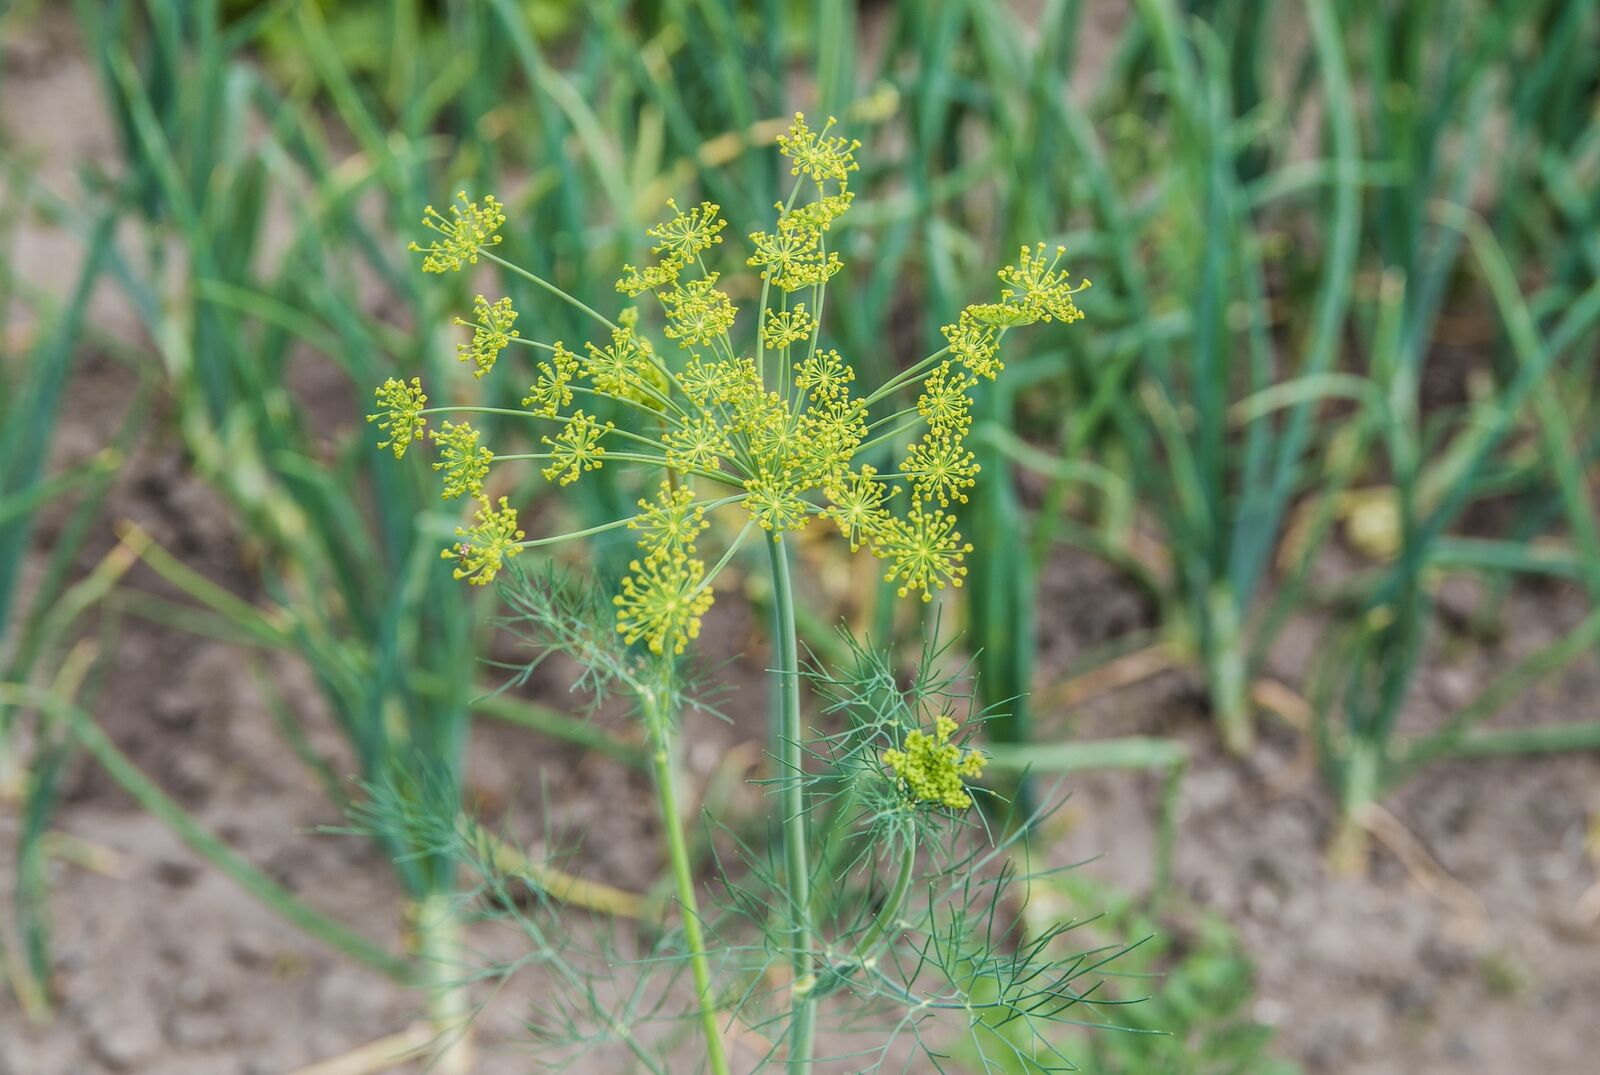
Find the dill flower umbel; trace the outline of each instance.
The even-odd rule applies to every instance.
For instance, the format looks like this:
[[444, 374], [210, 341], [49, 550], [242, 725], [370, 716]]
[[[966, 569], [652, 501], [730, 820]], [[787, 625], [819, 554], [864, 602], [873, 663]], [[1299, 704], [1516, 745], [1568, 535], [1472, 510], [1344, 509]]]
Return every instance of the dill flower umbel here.
[[713, 273], [705, 277], [678, 285], [669, 291], [663, 291], [659, 296], [665, 310], [668, 323], [663, 332], [667, 337], [677, 340], [681, 348], [710, 344], [724, 334], [733, 326], [736, 314], [727, 294], [714, 288], [719, 274]]
[[443, 498], [450, 499], [466, 494], [476, 497], [480, 495], [493, 459], [493, 453], [486, 447], [479, 445], [480, 434], [467, 421], [456, 425], [446, 420], [439, 430], [433, 431], [432, 436], [441, 451], [441, 459], [433, 464], [433, 470], [444, 472]]
[[458, 345], [458, 359], [463, 362], [472, 361], [476, 367], [473, 375], [479, 379], [491, 371], [498, 356], [520, 333], [512, 327], [518, 316], [509, 296], [490, 304], [482, 294], [474, 299], [475, 320], [471, 322], [458, 317], [456, 324], [474, 329], [470, 342]]
[[973, 546], [962, 541], [960, 533], [955, 530], [956, 517], [938, 508], [929, 513], [920, 503], [914, 503], [905, 518], [890, 516], [880, 531], [868, 537], [876, 554], [893, 562], [885, 575], [886, 581], [899, 583], [897, 593], [903, 597], [914, 591], [921, 591], [925, 600], [931, 599], [932, 590], [960, 585], [968, 570], [962, 562]]
[[529, 395], [522, 399], [522, 405], [540, 417], [553, 418], [561, 408], [571, 404], [573, 396], [571, 385], [577, 374], [579, 366], [578, 357], [570, 351], [558, 340], [552, 345], [550, 359], [538, 362], [538, 377], [529, 388]]
[[423, 393], [420, 378], [413, 377], [409, 382], [390, 377], [374, 392], [381, 411], [365, 416], [369, 423], [376, 422], [380, 430], [389, 434], [388, 439], [377, 444], [379, 449], [391, 449], [396, 459], [403, 458], [409, 444], [422, 438], [426, 420], [422, 413], [428, 397]]
[[703, 562], [685, 557], [649, 556], [642, 561], [635, 560], [630, 565], [631, 575], [622, 578], [622, 592], [612, 599], [617, 609], [617, 628], [629, 644], [643, 639], [652, 652], [682, 654], [689, 641], [698, 637], [702, 618], [713, 602], [713, 596], [705, 581]]
[[850, 172], [857, 170], [859, 166], [854, 159], [854, 151], [860, 147], [859, 141], [846, 139], [840, 136], [828, 137], [827, 133], [838, 121], [830, 116], [821, 131], [813, 132], [807, 127], [803, 113], [797, 112], [789, 131], [777, 138], [781, 152], [791, 160], [791, 174], [798, 176], [804, 173], [819, 185], [829, 179], [844, 183]]
[[675, 555], [681, 552], [692, 552], [699, 533], [708, 527], [703, 506], [696, 503], [693, 492], [686, 487], [673, 488], [670, 482], [663, 481], [654, 500], [639, 499], [640, 514], [628, 522], [629, 528], [640, 532], [639, 545], [653, 554]]
[[675, 199], [668, 198], [666, 204], [675, 214], [667, 221], [647, 229], [646, 235], [659, 241], [651, 250], [656, 254], [666, 254], [669, 260], [685, 265], [715, 244], [722, 243], [721, 231], [726, 227], [726, 221], [718, 217], [720, 206], [706, 201], [686, 212], [679, 210]]
[[[537, 436], [547, 451], [502, 459], [542, 459], [545, 479], [566, 486], [608, 461], [655, 468], [666, 476], [633, 516], [607, 525], [631, 527], [641, 550], [615, 599], [618, 631], [658, 652], [682, 652], [713, 600], [712, 580], [752, 532], [778, 540], [821, 517], [834, 523], [852, 551], [865, 550], [884, 561], [884, 578], [903, 596], [930, 596], [962, 583], [972, 546], [962, 539], [954, 512], [978, 479], [976, 456], [967, 446], [974, 387], [1004, 371], [999, 349], [1006, 333], [1019, 325], [1081, 318], [1074, 297], [1088, 281], [1074, 283], [1042, 244], [1022, 249], [1015, 263], [999, 270], [999, 301], [969, 305], [944, 331], [948, 345], [878, 386], [861, 387], [851, 358], [822, 342], [826, 287], [844, 265], [829, 242], [831, 225], [850, 209], [858, 143], [835, 133], [833, 119], [813, 130], [799, 114], [778, 142], [795, 182], [767, 230], [752, 232], [745, 264], [758, 271], [758, 283], [724, 287], [721, 269], [706, 264], [723, 242], [726, 224], [711, 201], [684, 208], [669, 199], [666, 218], [647, 229], [652, 255], [643, 266], [625, 265], [615, 287], [629, 297], [653, 297], [661, 335], [679, 346], [663, 351], [631, 306], [611, 320], [548, 282], [535, 280], [598, 322], [597, 338], [578, 349], [519, 337], [508, 300], [474, 302], [473, 339], [460, 350], [482, 376], [513, 341], [543, 351], [519, 413], [552, 429]], [[492, 455], [467, 424], [446, 424], [436, 436], [447, 496], [470, 495], [480, 503], [479, 521], [447, 555], [461, 558], [460, 576], [485, 583], [524, 542], [506, 505], [493, 512], [481, 491]], [[504, 212], [492, 198], [470, 203], [463, 194], [447, 216], [429, 210], [425, 223], [439, 235], [423, 252], [426, 271], [458, 270], [498, 243]], [[397, 457], [421, 434], [428, 408], [419, 382], [390, 381], [378, 390], [381, 424]], [[695, 552], [711, 512], [725, 508], [744, 512], [746, 526], [709, 570]], [[731, 294], [760, 293], [747, 344], [736, 342], [739, 314]], [[902, 452], [898, 468], [879, 470], [894, 451]], [[577, 392], [597, 398], [571, 410]]]
[[1025, 311], [1033, 319], [1048, 321], [1055, 320], [1071, 323], [1083, 316], [1072, 297], [1089, 285], [1087, 281], [1074, 286], [1067, 273], [1056, 268], [1065, 252], [1065, 247], [1057, 246], [1053, 260], [1046, 266], [1044, 258], [1045, 244], [1041, 242], [1031, 251], [1026, 247], [1021, 248], [1018, 262], [999, 271], [999, 278], [1009, 286], [1002, 290], [1003, 307]]
[[814, 322], [807, 313], [803, 303], [797, 303], [792, 310], [767, 310], [765, 320], [761, 328], [761, 340], [764, 347], [774, 350], [785, 350], [793, 344], [810, 336], [814, 327]]
[[463, 190], [456, 195], [457, 204], [449, 205], [449, 216], [440, 213], [431, 205], [425, 207], [422, 224], [437, 233], [439, 237], [424, 247], [413, 241], [407, 249], [424, 254], [423, 266], [424, 272], [441, 273], [460, 270], [464, 264], [477, 264], [481, 252], [486, 248], [499, 244], [501, 237], [496, 233], [506, 220], [502, 207], [492, 195], [485, 196], [483, 206], [469, 200]]
[[507, 497], [500, 497], [498, 510], [492, 507], [488, 497], [479, 496], [475, 526], [456, 528], [456, 535], [462, 539], [441, 553], [442, 559], [457, 559], [458, 565], [452, 574], [457, 580], [465, 580], [474, 585], [486, 585], [493, 581], [507, 559], [520, 554], [525, 533], [517, 527], [517, 511], [508, 505]]
[[980, 777], [986, 760], [977, 750], [964, 750], [949, 741], [959, 726], [950, 715], [940, 715], [935, 722], [935, 733], [931, 736], [917, 729], [906, 734], [903, 750], [885, 750], [881, 757], [905, 788], [911, 801], [961, 810], [973, 806], [973, 800], [963, 781]]
[[551, 463], [541, 471], [546, 480], [566, 485], [576, 481], [583, 472], [595, 470], [601, 466], [606, 452], [599, 442], [601, 437], [615, 428], [612, 422], [599, 423], [579, 409], [567, 421], [556, 438], [543, 437], [541, 441], [552, 449], [549, 455]]

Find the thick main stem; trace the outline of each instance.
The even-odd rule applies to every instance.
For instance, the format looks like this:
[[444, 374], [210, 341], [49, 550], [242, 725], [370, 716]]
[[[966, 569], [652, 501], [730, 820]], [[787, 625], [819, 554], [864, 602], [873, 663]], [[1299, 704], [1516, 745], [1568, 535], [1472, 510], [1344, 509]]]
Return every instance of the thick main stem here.
[[667, 838], [669, 858], [682, 914], [685, 942], [688, 952], [700, 1011], [710, 1067], [713, 1075], [728, 1075], [729, 1069], [720, 1028], [687, 846], [677, 799], [677, 772], [674, 762], [664, 697], [649, 690], [641, 697], [654, 748], [653, 759], [659, 811]]
[[792, 587], [786, 547], [780, 536], [769, 543], [777, 639], [774, 671], [779, 681], [779, 715], [778, 742], [782, 787], [781, 801], [786, 890], [790, 919], [792, 999], [788, 1065], [791, 1069], [810, 1070], [815, 1028], [815, 1001], [811, 994], [816, 983], [811, 961], [815, 945], [810, 916], [809, 874], [798, 658]]
[[471, 1001], [465, 984], [461, 956], [460, 922], [450, 892], [439, 890], [425, 896], [413, 905], [413, 924], [423, 986], [426, 991], [428, 1017], [438, 1043], [430, 1069], [444, 1075], [468, 1075], [473, 1069], [473, 1052], [470, 1028], [472, 1016]]

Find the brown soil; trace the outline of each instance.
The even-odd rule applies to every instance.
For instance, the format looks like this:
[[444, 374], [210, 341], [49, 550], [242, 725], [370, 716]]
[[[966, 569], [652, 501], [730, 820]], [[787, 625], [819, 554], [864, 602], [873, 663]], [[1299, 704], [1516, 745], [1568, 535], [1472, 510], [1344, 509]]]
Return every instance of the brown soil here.
[[[1093, 702], [1071, 718], [1074, 735], [1157, 733], [1183, 738], [1195, 758], [1182, 792], [1175, 886], [1233, 923], [1260, 971], [1254, 1016], [1279, 1028], [1278, 1051], [1314, 1072], [1378, 1075], [1590, 1072], [1600, 1049], [1600, 928], [1579, 909], [1596, 876], [1586, 837], [1600, 804], [1600, 760], [1591, 755], [1435, 765], [1387, 802], [1398, 823], [1437, 864], [1439, 873], [1407, 867], [1380, 843], [1365, 879], [1334, 878], [1323, 861], [1334, 810], [1323, 783], [1297, 762], [1299, 735], [1270, 724], [1254, 757], [1241, 763], [1219, 753], [1191, 676], [1174, 670]], [[52, 875], [59, 1008], [48, 1024], [28, 1025], [10, 996], [0, 996], [0, 1075], [278, 1075], [403, 1030], [418, 1017], [419, 997], [305, 939], [200, 861], [91, 766], [75, 765], [57, 828], [111, 853], [100, 870], [57, 860]], [[161, 627], [124, 620], [106, 634], [108, 667], [91, 709], [131, 758], [215, 832], [308, 902], [398, 948], [401, 897], [387, 862], [365, 841], [311, 832], [342, 820], [275, 731], [254, 677], [254, 660], [310, 725], [315, 745], [338, 758], [341, 746], [303, 669]], [[582, 835], [570, 868], [613, 884], [643, 889], [660, 871], [647, 783], [617, 766], [500, 726], [480, 726], [472, 746], [471, 789], [483, 801], [514, 807], [523, 829]], [[223, 508], [189, 470], [168, 428], [154, 421], [119, 481], [82, 566], [87, 569], [112, 546], [110, 520], [130, 517], [212, 579], [249, 598], [253, 579]], [[7, 43], [4, 118], [10, 134], [54, 162], [104, 156], [110, 145], [88, 70], [49, 22], [39, 35]], [[1094, 773], [1066, 783], [1073, 797], [1041, 845], [1052, 862], [1101, 856], [1081, 869], [1104, 881], [1139, 889], [1150, 881], [1158, 778]], [[1574, 623], [1583, 610], [1578, 595], [1549, 587], [1514, 593], [1494, 646], [1451, 635], [1447, 622], [1407, 709], [1407, 723], [1423, 726], [1470, 697], [1493, 671]], [[1142, 623], [1149, 613], [1121, 581], [1093, 561], [1062, 555], [1045, 577], [1040, 630], [1048, 678], [1057, 679], [1090, 647]], [[726, 757], [760, 758], [761, 620], [728, 599], [711, 638], [731, 656], [742, 649], [733, 726], [704, 722], [688, 767], [702, 784]], [[58, 462], [84, 457], [106, 442], [136, 378], [123, 366], [94, 354], [81, 357], [55, 449]], [[1590, 716], [1600, 671], [1590, 662], [1532, 694], [1501, 719], [1541, 723]], [[484, 1073], [533, 1069], [512, 1003], [486, 1021]], [[14, 253], [38, 284], [62, 293], [60, 238], [36, 231]], [[1295, 685], [1319, 640], [1313, 623], [1296, 623], [1278, 640], [1272, 674]], [[0, 806], [0, 892], [11, 893], [15, 810]], [[114, 301], [98, 303], [102, 327], [127, 329]], [[36, 537], [42, 555], [60, 521], [47, 516]], [[155, 589], [157, 581], [136, 570], [129, 583]], [[611, 1058], [580, 1070], [616, 1071]]]

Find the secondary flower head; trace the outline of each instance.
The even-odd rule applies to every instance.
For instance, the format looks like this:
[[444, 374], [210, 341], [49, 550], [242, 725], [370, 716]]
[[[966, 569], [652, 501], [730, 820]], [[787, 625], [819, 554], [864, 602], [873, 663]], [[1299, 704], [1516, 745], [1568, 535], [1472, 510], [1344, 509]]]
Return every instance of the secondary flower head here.
[[1004, 364], [998, 360], [999, 336], [995, 327], [979, 318], [974, 307], [969, 307], [961, 313], [957, 324], [943, 326], [941, 330], [948, 342], [950, 350], [961, 364], [975, 377], [983, 377], [993, 381], [1004, 368]]
[[474, 377], [481, 378], [491, 371], [499, 355], [519, 333], [513, 326], [518, 316], [509, 296], [490, 304], [483, 295], [478, 295], [474, 302], [475, 321], [470, 322], [458, 316], [456, 324], [474, 329], [472, 338], [469, 343], [458, 344], [458, 359], [463, 362], [472, 361], [475, 366]]
[[427, 419], [422, 414], [428, 398], [422, 391], [420, 379], [415, 377], [408, 382], [390, 377], [374, 393], [380, 408], [379, 412], [365, 416], [369, 423], [376, 422], [380, 430], [388, 434], [388, 439], [377, 444], [380, 449], [392, 449], [395, 458], [402, 459], [409, 444], [422, 438]]
[[804, 528], [809, 519], [808, 504], [798, 493], [791, 482], [769, 472], [765, 472], [746, 482], [747, 497], [746, 504], [752, 519], [772, 535], [774, 540], [780, 540], [783, 533]]
[[572, 402], [573, 395], [570, 385], [580, 370], [577, 356], [563, 346], [562, 341], [556, 341], [551, 349], [551, 358], [539, 361], [537, 378], [529, 388], [529, 395], [522, 399], [522, 405], [541, 417], [554, 418], [559, 410]]
[[479, 445], [480, 434], [467, 423], [453, 424], [446, 420], [440, 429], [431, 434], [441, 450], [441, 459], [433, 464], [434, 471], [444, 471], [443, 497], [449, 499], [468, 494], [474, 497], [480, 496], [493, 459], [493, 454], [489, 448]]
[[837, 400], [847, 394], [849, 383], [855, 380], [855, 370], [842, 357], [837, 350], [817, 351], [794, 365], [796, 388], [805, 392], [815, 401]]
[[957, 370], [949, 361], [942, 363], [929, 374], [923, 386], [923, 391], [918, 401], [918, 410], [932, 432], [964, 435], [971, 424], [970, 408], [973, 403], [968, 391], [977, 384], [977, 378], [964, 370]]
[[681, 348], [711, 344], [733, 327], [737, 311], [725, 293], [714, 288], [719, 274], [712, 273], [704, 277], [676, 285], [671, 291], [663, 291], [659, 297], [665, 311], [668, 323], [662, 331], [667, 337], [677, 340]]
[[634, 331], [632, 318], [624, 316], [611, 332], [612, 343], [607, 347], [599, 347], [592, 343], [586, 345], [588, 356], [579, 369], [580, 375], [590, 380], [598, 393], [631, 403], [651, 405], [660, 403], [666, 379], [649, 343]]
[[668, 469], [680, 472], [691, 472], [721, 469], [721, 458], [733, 452], [731, 443], [717, 420], [709, 415], [701, 415], [685, 422], [663, 435], [664, 455]]
[[842, 479], [825, 490], [831, 503], [824, 511], [838, 526], [854, 553], [870, 542], [885, 540], [895, 520], [886, 507], [886, 502], [899, 488], [879, 479], [876, 468], [863, 464], [858, 471], [847, 471]]
[[517, 527], [517, 511], [508, 506], [507, 498], [500, 497], [498, 510], [494, 509], [487, 497], [480, 496], [475, 525], [469, 528], [457, 527], [456, 533], [460, 540], [441, 554], [444, 559], [457, 559], [458, 565], [452, 574], [457, 580], [464, 579], [474, 585], [486, 585], [494, 580], [506, 560], [519, 554], [525, 533]]
[[780, 228], [772, 232], [754, 232], [749, 235], [754, 249], [746, 264], [760, 269], [760, 278], [788, 292], [824, 285], [843, 267], [837, 253], [823, 250], [820, 231], [796, 228]]
[[622, 592], [612, 599], [617, 610], [617, 629], [630, 644], [643, 639], [651, 652], [682, 654], [690, 640], [698, 637], [703, 616], [713, 603], [713, 595], [705, 581], [703, 563], [696, 559], [649, 556], [642, 561], [635, 560], [630, 565], [631, 574], [622, 579]]
[[693, 491], [684, 485], [674, 489], [670, 482], [663, 480], [654, 500], [639, 499], [640, 514], [628, 522], [629, 528], [641, 533], [637, 543], [654, 555], [664, 555], [670, 558], [693, 552], [698, 535], [709, 526], [702, 506], [696, 503]]
[[859, 141], [838, 136], [829, 137], [828, 133], [838, 121], [830, 116], [821, 131], [812, 131], [807, 125], [803, 113], [797, 113], [787, 133], [779, 136], [777, 140], [782, 153], [791, 160], [791, 175], [806, 174], [819, 184], [830, 179], [843, 183], [847, 181], [849, 173], [858, 169], [853, 154], [860, 146]]
[[722, 241], [721, 231], [726, 227], [727, 222], [717, 216], [720, 207], [714, 203], [702, 202], [696, 207], [687, 211], [680, 210], [675, 200], [669, 198], [666, 203], [675, 215], [665, 222], [647, 229], [647, 235], [657, 240], [652, 252], [684, 265]]
[[1022, 246], [1017, 264], [1004, 267], [997, 275], [1008, 286], [1001, 291], [1004, 304], [1019, 307], [1034, 319], [1047, 321], [1058, 320], [1068, 323], [1081, 319], [1082, 313], [1074, 302], [1074, 296], [1091, 285], [1086, 280], [1075, 286], [1066, 272], [1056, 270], [1066, 249], [1058, 246], [1048, 265], [1045, 260], [1045, 244], [1041, 242], [1032, 250]]
[[477, 264], [481, 249], [499, 244], [502, 238], [496, 233], [506, 220], [502, 207], [492, 195], [485, 196], [483, 204], [469, 200], [463, 190], [456, 195], [456, 204], [448, 205], [449, 215], [440, 214], [432, 205], [425, 207], [422, 223], [439, 235], [425, 247], [415, 242], [409, 243], [409, 250], [424, 253], [423, 268], [425, 272], [440, 273], [460, 270], [464, 264]]
[[979, 467], [975, 460], [975, 454], [966, 448], [960, 434], [948, 429], [942, 431], [930, 428], [921, 440], [910, 446], [900, 472], [911, 481], [913, 502], [919, 504], [935, 501], [947, 508], [952, 500], [965, 503], [968, 499], [965, 491], [975, 485]]
[[936, 719], [934, 734], [930, 736], [919, 730], [910, 731], [905, 738], [903, 750], [885, 750], [882, 755], [883, 762], [891, 769], [906, 791], [908, 799], [913, 803], [924, 803], [956, 810], [968, 809], [974, 802], [963, 782], [980, 777], [986, 760], [977, 750], [964, 750], [949, 741], [959, 726], [950, 715], [941, 715]]
[[973, 545], [962, 541], [960, 533], [955, 530], [956, 517], [939, 508], [929, 512], [920, 504], [915, 503], [904, 518], [894, 517], [873, 545], [873, 552], [892, 562], [885, 576], [886, 581], [899, 583], [897, 593], [904, 598], [914, 591], [921, 591], [923, 601], [931, 600], [933, 590], [960, 585], [968, 570], [962, 563], [966, 553], [973, 552]]
[[777, 311], [768, 309], [766, 319], [761, 329], [762, 341], [765, 347], [776, 350], [783, 350], [811, 335], [815, 323], [807, 313], [803, 303], [797, 303], [792, 310]]
[[569, 418], [556, 438], [542, 437], [542, 443], [551, 448], [549, 455], [551, 462], [542, 472], [546, 480], [566, 485], [576, 482], [582, 473], [598, 469], [602, 464], [606, 453], [600, 442], [601, 438], [615, 427], [611, 422], [599, 423], [579, 409]]

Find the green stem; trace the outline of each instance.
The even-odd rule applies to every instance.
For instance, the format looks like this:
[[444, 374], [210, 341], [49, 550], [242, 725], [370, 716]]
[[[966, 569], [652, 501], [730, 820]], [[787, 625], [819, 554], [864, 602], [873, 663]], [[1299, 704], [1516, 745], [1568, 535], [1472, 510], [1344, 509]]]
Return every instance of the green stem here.
[[810, 1070], [815, 1026], [814, 976], [811, 957], [815, 946], [810, 917], [809, 873], [798, 661], [793, 595], [787, 551], [781, 536], [776, 536], [769, 546], [777, 629], [775, 674], [779, 682], [779, 712], [778, 745], [782, 785], [781, 807], [791, 948], [792, 1000], [788, 1065], [791, 1070]]
[[864, 405], [869, 406], [894, 392], [904, 385], [911, 382], [950, 352], [950, 348], [946, 346], [920, 360], [912, 366], [893, 377], [861, 401]]
[[724, 1048], [698, 909], [693, 877], [677, 799], [677, 778], [664, 704], [666, 691], [646, 688], [639, 694], [654, 747], [654, 773], [662, 824], [666, 833], [671, 867], [682, 912], [685, 941], [689, 954], [712, 1075], [728, 1075], [729, 1069]]
[[1341, 812], [1329, 852], [1330, 863], [1336, 872], [1348, 876], [1359, 876], [1366, 871], [1368, 844], [1367, 833], [1363, 816], [1368, 806], [1378, 800], [1382, 781], [1379, 747], [1365, 737], [1354, 737], [1350, 743], [1342, 774]]
[[515, 264], [500, 257], [484, 247], [479, 247], [478, 252], [482, 256], [521, 276], [578, 309], [611, 329], [616, 330], [619, 326], [564, 290], [539, 276]]
[[813, 995], [819, 998], [844, 987], [857, 973], [874, 967], [880, 954], [904, 928], [900, 915], [915, 876], [915, 867], [918, 844], [915, 829], [907, 826], [898, 857], [898, 868], [894, 883], [883, 904], [849, 955], [832, 960]]
[[427, 894], [412, 906], [412, 921], [422, 984], [426, 992], [428, 1017], [437, 1042], [430, 1069], [444, 1075], [469, 1075], [473, 1066], [471, 1035], [472, 1003], [465, 984], [461, 948], [460, 923], [450, 892], [439, 890]]
[[1254, 724], [1249, 701], [1245, 654], [1241, 643], [1239, 610], [1232, 590], [1225, 584], [1217, 583], [1210, 594], [1205, 660], [1212, 704], [1226, 748], [1237, 757], [1247, 755], [1254, 745]]
[[858, 950], [857, 961], [864, 965], [868, 963], [875, 957], [877, 945], [893, 938], [893, 933], [907, 894], [914, 878], [917, 849], [916, 830], [907, 828], [901, 852], [898, 874], [894, 886], [872, 924], [864, 935]]

